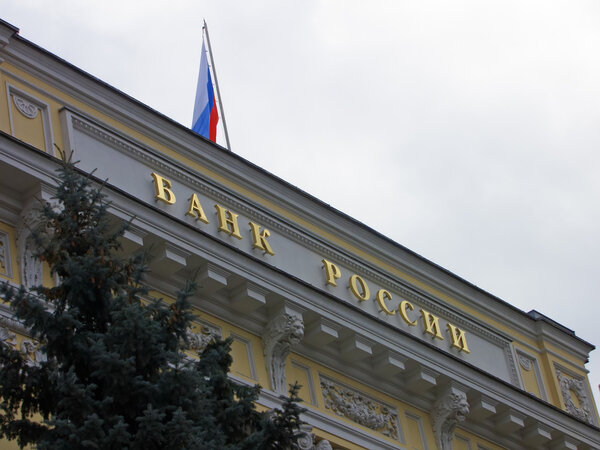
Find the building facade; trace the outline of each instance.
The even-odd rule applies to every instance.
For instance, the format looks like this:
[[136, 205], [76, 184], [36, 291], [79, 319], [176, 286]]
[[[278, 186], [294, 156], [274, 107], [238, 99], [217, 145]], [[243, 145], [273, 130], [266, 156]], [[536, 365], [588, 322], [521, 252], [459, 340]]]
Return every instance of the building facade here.
[[[192, 300], [198, 313], [191, 339], [197, 351], [214, 336], [232, 337], [234, 361], [231, 376], [242, 383], [262, 385], [259, 404], [267, 409], [278, 405], [290, 382], [299, 381], [306, 411], [302, 441], [303, 449], [560, 449], [600, 449], [599, 421], [585, 367], [592, 345], [576, 337], [575, 333], [535, 311], [526, 313], [481, 290], [232, 153], [212, 143], [19, 36], [17, 28], [0, 21], [0, 279], [27, 286], [53, 283], [47, 267], [34, 258], [29, 229], [39, 199], [50, 199], [56, 184], [56, 147], [72, 153], [80, 168], [107, 182], [105, 192], [111, 202], [110, 214], [116, 222], [135, 218], [122, 240], [125, 254], [153, 248], [148, 281], [153, 295], [169, 302], [188, 279], [196, 275], [200, 287]], [[27, 354], [33, 365], [40, 358], [34, 341], [0, 302], [0, 339]], [[0, 442], [3, 449], [15, 444]]]

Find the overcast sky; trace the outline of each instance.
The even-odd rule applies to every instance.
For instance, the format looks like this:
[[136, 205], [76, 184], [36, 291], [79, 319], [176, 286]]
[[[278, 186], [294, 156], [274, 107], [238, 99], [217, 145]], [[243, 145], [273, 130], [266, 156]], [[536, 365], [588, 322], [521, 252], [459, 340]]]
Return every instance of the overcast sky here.
[[[208, 23], [233, 151], [524, 311], [535, 309], [572, 329], [585, 340], [600, 346], [600, 174], [600, 3], [596, 1], [356, 1], [176, 1], [165, 2], [4, 0], [0, 16], [21, 29], [21, 35], [186, 126], [190, 126], [200, 56], [202, 18]], [[594, 397], [599, 398], [600, 350], [595, 350], [588, 365]]]

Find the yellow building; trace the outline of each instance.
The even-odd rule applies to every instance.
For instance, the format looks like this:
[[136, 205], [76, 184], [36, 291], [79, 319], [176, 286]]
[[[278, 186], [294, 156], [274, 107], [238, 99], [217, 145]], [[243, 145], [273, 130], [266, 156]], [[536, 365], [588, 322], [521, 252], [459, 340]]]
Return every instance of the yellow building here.
[[[231, 376], [242, 383], [263, 385], [259, 403], [268, 408], [278, 405], [288, 383], [298, 379], [306, 408], [303, 448], [366, 449], [600, 449], [599, 420], [584, 366], [594, 346], [576, 337], [575, 333], [537, 312], [524, 313], [335, 210], [240, 157], [212, 143], [19, 36], [17, 28], [0, 21], [0, 277], [16, 284], [52, 283], [46, 268], [34, 258], [27, 225], [39, 198], [50, 198], [55, 187], [57, 162], [54, 146], [74, 152], [79, 167], [109, 181], [105, 190], [112, 204], [110, 212], [116, 221], [134, 219], [123, 240], [126, 253], [153, 246], [149, 283], [154, 293], [168, 300], [196, 272], [201, 287], [193, 299], [199, 314], [193, 337], [198, 350], [214, 335], [233, 337], [234, 363]], [[24, 351], [34, 365], [38, 357], [35, 343], [0, 303], [0, 339]]]

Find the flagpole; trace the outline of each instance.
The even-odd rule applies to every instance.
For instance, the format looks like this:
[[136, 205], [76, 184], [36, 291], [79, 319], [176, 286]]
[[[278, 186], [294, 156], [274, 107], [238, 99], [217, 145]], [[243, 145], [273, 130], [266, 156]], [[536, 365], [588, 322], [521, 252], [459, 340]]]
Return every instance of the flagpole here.
[[227, 149], [231, 151], [231, 148], [228, 133], [224, 112], [223, 107], [223, 101], [222, 103], [217, 76], [216, 69], [213, 57], [207, 25], [205, 20], [203, 20], [203, 30], [206, 36], [208, 47], [208, 51], [210, 59], [215, 82], [216, 91], [219, 102], [218, 102], [222, 120], [223, 124], [224, 132], [226, 141]]

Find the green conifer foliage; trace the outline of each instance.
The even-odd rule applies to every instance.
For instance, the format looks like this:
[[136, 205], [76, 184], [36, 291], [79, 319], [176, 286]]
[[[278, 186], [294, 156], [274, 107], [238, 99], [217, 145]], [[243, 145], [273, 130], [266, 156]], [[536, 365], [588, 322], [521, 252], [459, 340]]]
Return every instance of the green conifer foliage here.
[[55, 205], [45, 204], [41, 207], [42, 228], [32, 231], [41, 259], [49, 264], [52, 275], [59, 281], [55, 287], [15, 288], [6, 283], [0, 286], [0, 295], [10, 304], [16, 318], [24, 324], [41, 347], [45, 360], [31, 366], [20, 352], [0, 343], [0, 437], [18, 440], [20, 446], [35, 444], [38, 449], [158, 449], [286, 449], [295, 446], [294, 434], [299, 425], [298, 386], [293, 387], [281, 410], [261, 414], [253, 407], [261, 388], [238, 385], [227, 376], [231, 363], [230, 342], [221, 340], [209, 344], [196, 362], [184, 355], [186, 337], [192, 318], [188, 299], [195, 287], [192, 282], [182, 291], [172, 305], [157, 301], [141, 301], [148, 293], [143, 283], [145, 259], [141, 256], [125, 259], [118, 256], [119, 239], [127, 225], [116, 231], [110, 228], [104, 194], [67, 161], [61, 166]]

